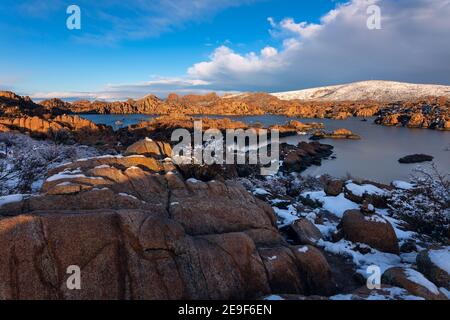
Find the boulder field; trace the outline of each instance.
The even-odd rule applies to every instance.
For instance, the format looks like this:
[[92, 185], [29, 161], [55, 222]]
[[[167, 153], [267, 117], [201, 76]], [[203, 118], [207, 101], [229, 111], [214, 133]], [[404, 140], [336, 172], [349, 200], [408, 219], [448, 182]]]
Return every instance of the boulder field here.
[[[148, 146], [136, 145], [129, 151], [130, 156], [106, 156], [82, 160], [59, 167], [49, 172], [39, 195], [24, 196], [22, 201], [3, 204], [0, 208], [0, 250], [2, 257], [0, 264], [0, 299], [252, 299], [271, 294], [333, 295], [334, 287], [330, 266], [321, 251], [313, 247], [298, 247], [289, 245], [278, 232], [274, 210], [267, 204], [255, 198], [236, 182], [202, 181], [192, 179], [184, 180], [170, 160], [140, 155], [140, 151], [147, 155], [158, 149], [148, 139]], [[75, 265], [81, 268], [81, 290], [69, 290], [66, 285], [68, 268]]]

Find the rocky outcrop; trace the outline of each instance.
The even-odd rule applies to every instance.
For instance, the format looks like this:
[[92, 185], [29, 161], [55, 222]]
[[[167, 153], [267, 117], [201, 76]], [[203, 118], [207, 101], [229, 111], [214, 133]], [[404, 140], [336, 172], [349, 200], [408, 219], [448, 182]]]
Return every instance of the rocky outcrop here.
[[442, 130], [450, 130], [449, 124], [450, 120], [450, 99], [443, 97], [430, 97], [416, 100], [403, 101], [393, 104], [387, 105], [380, 110], [375, 121], [378, 124], [389, 126], [402, 126], [412, 128], [424, 128]]
[[147, 138], [135, 143], [127, 148], [124, 155], [146, 155], [155, 157], [162, 158], [172, 157], [172, 148], [170, 144], [159, 141], [155, 141], [151, 139]]
[[356, 140], [360, 140], [361, 138], [359, 135], [355, 134], [351, 131], [346, 129], [338, 129], [333, 132], [329, 133], [328, 133], [324, 131], [317, 131], [312, 135], [311, 140], [334, 139], [341, 139]]
[[291, 228], [295, 235], [299, 244], [310, 245], [315, 245], [322, 238], [322, 234], [318, 228], [314, 224], [308, 220], [303, 218], [292, 223]]
[[95, 144], [100, 146], [100, 144], [114, 146], [116, 141], [111, 128], [101, 125], [97, 125], [90, 121], [84, 119], [78, 116], [59, 115], [54, 117], [49, 115], [44, 116], [22, 117], [4, 117], [0, 118], [0, 132], [6, 132], [15, 131], [28, 134], [34, 138], [51, 139], [61, 142], [67, 142], [70, 140], [87, 144]]
[[306, 124], [299, 121], [293, 120], [284, 125], [278, 125], [272, 126], [268, 129], [271, 130], [275, 130], [279, 131], [280, 137], [285, 137], [289, 136], [296, 135], [299, 133], [304, 133], [309, 132], [312, 130], [320, 128], [324, 128], [324, 124], [322, 123], [306, 123]]
[[280, 151], [283, 162], [281, 169], [285, 172], [301, 172], [305, 170], [312, 165], [316, 165], [320, 166], [323, 159], [330, 157], [333, 153], [333, 147], [329, 145], [322, 144], [317, 142], [308, 143], [304, 142], [300, 142], [297, 146], [294, 146], [283, 144], [280, 147]]
[[344, 190], [344, 182], [340, 180], [330, 180], [326, 182], [324, 190], [326, 194], [326, 195], [330, 196], [335, 197], [339, 196]]
[[430, 162], [434, 160], [434, 157], [429, 155], [420, 154], [417, 154], [413, 155], [409, 155], [399, 159], [399, 163], [404, 164], [412, 164], [417, 163]]
[[341, 222], [340, 227], [345, 238], [353, 242], [366, 244], [373, 248], [381, 251], [395, 254], [399, 254], [399, 246], [397, 237], [391, 224], [381, 216], [375, 215], [368, 215], [366, 216], [358, 210], [351, 210], [346, 212], [345, 212]]
[[420, 273], [415, 270], [408, 268], [403, 268], [398, 267], [389, 269], [383, 274], [382, 278], [382, 282], [386, 284], [396, 286], [405, 289], [412, 294], [423, 298], [427, 300], [448, 300], [439, 290], [436, 286], [427, 279]]
[[[169, 161], [137, 154], [129, 156], [107, 156], [82, 160], [56, 168], [48, 173], [40, 194], [0, 206], [0, 250], [3, 254], [0, 264], [0, 298], [5, 299], [251, 299], [273, 294], [320, 295], [333, 293], [332, 275], [325, 256], [312, 246], [305, 249], [290, 246], [285, 242], [275, 226], [275, 215], [270, 206], [255, 198], [236, 182], [185, 180]], [[76, 265], [81, 268], [81, 290], [69, 290], [65, 284], [68, 278], [67, 267]], [[150, 146], [144, 141], [144, 152]], [[141, 147], [135, 146], [133, 150], [138, 153]]]
[[[34, 103], [29, 97], [22, 97], [12, 92], [8, 91], [0, 91], [0, 117], [7, 117], [30, 116], [34, 116], [41, 115], [47, 112], [45, 110], [42, 106]], [[55, 108], [55, 114], [57, 111]]]

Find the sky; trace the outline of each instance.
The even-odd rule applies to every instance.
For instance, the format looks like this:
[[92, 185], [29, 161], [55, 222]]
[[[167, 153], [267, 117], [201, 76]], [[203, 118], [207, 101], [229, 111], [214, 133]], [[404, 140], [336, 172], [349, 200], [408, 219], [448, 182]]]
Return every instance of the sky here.
[[[141, 97], [152, 93], [164, 98], [170, 91], [181, 94], [215, 92], [220, 93], [250, 91], [278, 92], [367, 80], [386, 80], [450, 85], [450, 0], [162, 0], [94, 0], [0, 0], [0, 90], [9, 90], [38, 99], [58, 97], [68, 100], [81, 98], [115, 100]], [[66, 23], [71, 14], [66, 11], [71, 4], [80, 7], [81, 29], [69, 30]]]

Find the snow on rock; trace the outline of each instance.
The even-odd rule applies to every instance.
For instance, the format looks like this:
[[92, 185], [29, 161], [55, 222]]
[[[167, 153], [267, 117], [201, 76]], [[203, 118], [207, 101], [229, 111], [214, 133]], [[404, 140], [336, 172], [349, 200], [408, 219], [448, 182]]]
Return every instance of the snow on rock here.
[[414, 188], [414, 185], [410, 183], [402, 181], [393, 181], [391, 185], [397, 189], [404, 190], [410, 190]]
[[119, 196], [127, 197], [135, 200], [137, 200], [139, 199], [134, 196], [126, 193], [119, 193]]
[[392, 226], [393, 227], [397, 237], [400, 242], [403, 242], [414, 238], [418, 236], [417, 235], [416, 233], [412, 231], [406, 231], [401, 229], [401, 225], [402, 223], [401, 221], [389, 216], [387, 212], [387, 210], [379, 210], [376, 212], [383, 216], [383, 218], [387, 220]]
[[368, 184], [362, 185], [358, 185], [354, 183], [350, 183], [346, 184], [347, 191], [348, 189], [352, 194], [356, 196], [361, 197], [365, 194], [370, 195], [378, 195], [382, 196], [386, 195], [386, 191], [377, 187], [373, 185]]
[[23, 200], [25, 196], [26, 195], [18, 194], [14, 194], [16, 195], [12, 195], [4, 196], [0, 197], [0, 207], [1, 207], [8, 204], [13, 203], [19, 202]]
[[78, 170], [74, 170], [76, 171], [64, 171], [60, 173], [54, 175], [46, 179], [48, 180], [45, 181], [49, 182], [60, 181], [58, 180], [69, 179], [84, 178], [89, 179], [97, 179], [99, 180], [103, 178], [97, 177], [88, 177], [85, 175], [78, 172], [82, 172]]
[[450, 275], [450, 247], [447, 247], [441, 250], [429, 250], [428, 255], [433, 264]]
[[100, 165], [95, 167], [94, 169], [107, 169], [111, 168], [111, 166], [104, 164], [105, 165]]
[[366, 221], [380, 223], [386, 224], [387, 222], [386, 220], [381, 217], [377, 215], [373, 215], [369, 216], [365, 216], [364, 218]]
[[344, 194], [340, 194], [339, 196], [335, 197], [327, 196], [324, 191], [318, 191], [316, 192], [307, 192], [302, 194], [303, 197], [308, 198], [312, 200], [317, 201], [322, 204], [323, 209], [327, 210], [335, 215], [340, 218], [342, 218], [344, 214], [347, 210], [352, 210], [359, 209], [359, 205], [345, 198]]
[[298, 252], [303, 253], [307, 253], [309, 250], [310, 249], [306, 246], [300, 248], [299, 247]]
[[442, 294], [445, 295], [450, 301], [450, 291], [445, 288], [441, 288], [439, 289]]
[[261, 196], [265, 196], [270, 195], [270, 192], [269, 192], [264, 189], [260, 188], [256, 188], [253, 192], [254, 195]]
[[423, 287], [428, 288], [426, 289], [436, 295], [439, 295], [439, 289], [432, 282], [427, 279], [420, 273], [415, 270], [411, 269], [404, 269], [405, 276], [411, 281]]
[[297, 213], [297, 210], [291, 205], [289, 205], [285, 211], [285, 209], [281, 209], [277, 207], [273, 207], [274, 212], [275, 210], [276, 216], [282, 221], [279, 221], [279, 227], [284, 227], [289, 225], [296, 221], [299, 217]]

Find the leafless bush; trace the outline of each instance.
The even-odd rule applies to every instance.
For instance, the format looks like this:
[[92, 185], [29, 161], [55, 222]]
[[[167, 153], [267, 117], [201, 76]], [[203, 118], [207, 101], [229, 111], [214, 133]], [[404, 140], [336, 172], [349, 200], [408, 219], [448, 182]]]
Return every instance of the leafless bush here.
[[95, 149], [84, 146], [70, 145], [71, 146], [57, 144], [53, 141], [38, 141], [24, 135], [7, 133], [0, 133], [0, 196], [3, 195], [32, 193], [38, 189], [49, 169], [63, 163], [71, 162], [77, 159], [99, 155]]
[[390, 201], [390, 207], [395, 215], [407, 222], [420, 233], [428, 235], [432, 237], [436, 240], [444, 242], [448, 241], [450, 222], [450, 184], [449, 175], [440, 173], [434, 164], [429, 171], [423, 168], [417, 168], [412, 176], [412, 182], [415, 187], [409, 190], [397, 190], [393, 192]]

